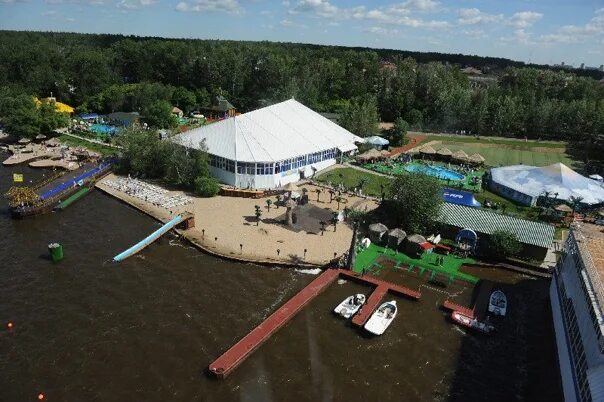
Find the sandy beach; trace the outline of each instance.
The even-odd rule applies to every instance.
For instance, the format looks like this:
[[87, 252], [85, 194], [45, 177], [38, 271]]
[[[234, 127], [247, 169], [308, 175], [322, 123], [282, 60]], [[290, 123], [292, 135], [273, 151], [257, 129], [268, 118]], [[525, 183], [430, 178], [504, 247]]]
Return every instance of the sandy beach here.
[[[328, 225], [323, 235], [320, 234], [318, 219], [315, 225], [311, 218], [305, 221], [304, 229], [288, 227], [279, 221], [284, 217], [286, 208], [282, 206], [278, 208], [273, 205], [268, 210], [266, 200], [276, 201], [275, 196], [255, 199], [218, 196], [210, 198], [193, 197], [189, 204], [168, 209], [133, 196], [106, 185], [107, 181], [114, 181], [118, 178], [113, 173], [95, 185], [103, 191], [125, 202], [164, 223], [177, 213], [189, 212], [194, 214], [196, 226], [192, 229], [177, 232], [198, 247], [212, 254], [228, 258], [242, 261], [302, 266], [323, 266], [334, 258], [334, 252], [338, 257], [348, 250], [353, 230], [343, 222], [337, 225], [335, 233], [333, 225]], [[337, 210], [337, 203], [334, 199], [331, 203], [329, 194], [324, 191], [317, 202], [316, 186], [310, 184], [301, 186], [309, 190], [310, 206], [311, 211], [330, 213]], [[359, 197], [342, 195], [348, 201], [340, 205], [341, 210], [346, 205], [351, 208], [372, 210], [378, 206], [376, 201]], [[262, 216], [258, 226], [255, 211], [255, 205], [261, 206]], [[165, 195], [170, 197], [185, 195], [180, 191], [170, 191]], [[124, 245], [125, 249], [131, 245]]]

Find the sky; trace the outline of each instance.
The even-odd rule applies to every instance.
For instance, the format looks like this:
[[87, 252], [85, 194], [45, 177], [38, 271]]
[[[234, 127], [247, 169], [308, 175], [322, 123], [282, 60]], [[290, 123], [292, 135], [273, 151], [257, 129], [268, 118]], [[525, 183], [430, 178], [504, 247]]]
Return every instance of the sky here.
[[604, 63], [604, 0], [404, 0], [216, 0], [0, 0], [0, 29], [124, 34], [184, 38], [280, 41], [438, 52], [472, 54], [507, 58], [543, 64], [572, 64], [598, 67]]

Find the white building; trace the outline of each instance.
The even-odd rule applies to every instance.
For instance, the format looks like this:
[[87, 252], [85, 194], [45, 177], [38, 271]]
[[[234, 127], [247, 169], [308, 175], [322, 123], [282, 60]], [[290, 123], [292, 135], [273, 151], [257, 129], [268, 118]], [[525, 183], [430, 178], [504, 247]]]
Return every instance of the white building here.
[[223, 183], [242, 188], [270, 189], [279, 187], [291, 182], [295, 182], [336, 163], [340, 156], [357, 150], [355, 143], [363, 140], [295, 100], [286, 101], [192, 130], [174, 137], [173, 141], [185, 146], [199, 149], [203, 140], [210, 155], [210, 164], [214, 176]]
[[581, 224], [572, 230], [566, 242], [563, 255], [556, 268], [550, 288], [550, 294], [560, 369], [565, 399], [567, 401], [604, 401], [604, 321], [602, 315], [602, 306], [604, 306], [604, 288], [602, 284], [602, 275], [604, 275], [604, 235], [601, 231], [602, 227], [588, 224]]

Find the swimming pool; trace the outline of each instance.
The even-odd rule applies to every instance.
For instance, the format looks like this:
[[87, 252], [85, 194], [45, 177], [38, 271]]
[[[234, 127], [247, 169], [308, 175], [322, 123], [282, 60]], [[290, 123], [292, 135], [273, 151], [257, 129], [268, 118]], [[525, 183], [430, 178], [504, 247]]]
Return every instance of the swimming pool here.
[[433, 166], [413, 164], [405, 167], [406, 171], [414, 173], [421, 173], [435, 177], [436, 177], [442, 180], [460, 181], [464, 179], [464, 175], [440, 166]]
[[90, 127], [91, 131], [92, 131], [98, 134], [114, 134], [118, 131], [116, 127], [104, 124], [94, 124]]

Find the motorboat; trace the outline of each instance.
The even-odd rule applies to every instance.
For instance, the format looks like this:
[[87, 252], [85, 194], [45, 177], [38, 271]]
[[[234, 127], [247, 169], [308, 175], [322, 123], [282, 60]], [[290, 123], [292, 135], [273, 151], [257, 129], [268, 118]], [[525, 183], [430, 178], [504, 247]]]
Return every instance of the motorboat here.
[[366, 301], [366, 296], [363, 294], [356, 294], [348, 297], [344, 300], [334, 309], [334, 313], [342, 316], [347, 319], [353, 316], [361, 307]]
[[468, 328], [473, 329], [486, 334], [493, 332], [496, 329], [493, 325], [486, 323], [478, 321], [475, 317], [471, 317], [464, 314], [458, 311], [453, 311], [451, 314], [451, 319], [456, 323], [460, 325]]
[[371, 316], [364, 326], [367, 331], [375, 335], [382, 335], [397, 315], [397, 308], [396, 301], [390, 301], [382, 304]]
[[497, 291], [492, 292], [491, 297], [490, 295], [488, 310], [489, 312], [499, 316], [505, 316], [507, 311], [507, 298], [504, 293], [500, 290], [495, 290]]

